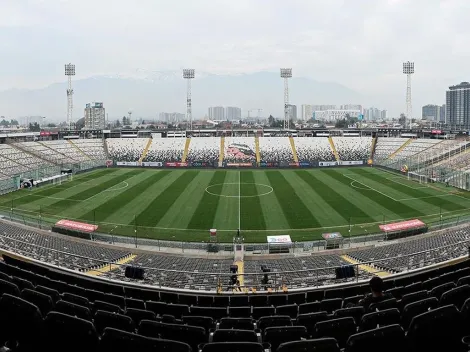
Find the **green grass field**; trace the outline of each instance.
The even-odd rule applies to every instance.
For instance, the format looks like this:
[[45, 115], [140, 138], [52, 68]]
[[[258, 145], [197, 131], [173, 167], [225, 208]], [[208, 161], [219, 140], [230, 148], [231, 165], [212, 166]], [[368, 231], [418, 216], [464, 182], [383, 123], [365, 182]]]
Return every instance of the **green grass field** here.
[[247, 242], [265, 242], [267, 235], [290, 234], [294, 241], [319, 239], [323, 232], [340, 231], [344, 237], [378, 232], [378, 224], [417, 217], [426, 222], [435, 222], [444, 219], [470, 215], [470, 193], [434, 184], [419, 184], [402, 176], [371, 168], [347, 168], [288, 170], [171, 170], [117, 168], [99, 170], [75, 176], [73, 180], [57, 185], [15, 192], [0, 197], [0, 210], [4, 216], [10, 215], [13, 207], [13, 215], [44, 223], [53, 223], [64, 218], [99, 224], [99, 232], [105, 232], [133, 236], [136, 228], [138, 236], [142, 237], [188, 241], [209, 241], [209, 228], [218, 229], [218, 240], [230, 242], [239, 227]]

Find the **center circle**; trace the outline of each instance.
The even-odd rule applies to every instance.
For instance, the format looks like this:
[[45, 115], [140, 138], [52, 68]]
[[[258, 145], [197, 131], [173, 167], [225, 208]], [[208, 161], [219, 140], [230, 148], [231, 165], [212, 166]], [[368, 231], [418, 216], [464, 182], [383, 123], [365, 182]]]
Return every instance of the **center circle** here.
[[[230, 198], [247, 198], [264, 196], [269, 194], [273, 192], [273, 188], [268, 185], [257, 183], [241, 183], [235, 182], [237, 183], [222, 183], [210, 185], [206, 187], [205, 192], [215, 196]], [[251, 195], [243, 195], [243, 185], [251, 185], [258, 186], [263, 189], [265, 189], [264, 193], [259, 193]], [[228, 185], [233, 185], [233, 190], [233, 194], [226, 195], [222, 194], [223, 190], [223, 187]], [[215, 192], [219, 191], [219, 193]]]

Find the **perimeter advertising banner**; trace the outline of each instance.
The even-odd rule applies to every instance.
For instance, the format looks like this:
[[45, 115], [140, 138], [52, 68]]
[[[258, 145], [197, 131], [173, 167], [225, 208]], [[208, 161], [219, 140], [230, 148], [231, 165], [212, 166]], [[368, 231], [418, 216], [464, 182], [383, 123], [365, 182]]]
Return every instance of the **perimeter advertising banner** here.
[[328, 162], [323, 162], [321, 161], [317, 164], [320, 166], [325, 166], [329, 167], [330, 166], [334, 166], [338, 165], [336, 161]]
[[163, 167], [163, 162], [142, 162], [141, 165], [145, 167]]
[[365, 163], [361, 160], [357, 161], [338, 161], [338, 165], [362, 165]]
[[383, 225], [379, 225], [379, 228], [384, 232], [391, 232], [408, 230], [416, 228], [425, 227], [425, 223], [418, 219], [414, 219], [412, 220], [404, 221], [400, 222], [387, 224]]
[[213, 165], [212, 163], [206, 162], [200, 162], [194, 161], [196, 162], [191, 162], [191, 164], [189, 164], [193, 167], [212, 167]]
[[137, 166], [138, 164], [138, 162], [129, 162], [123, 161], [119, 161], [115, 163], [117, 164], [115, 165], [120, 166]]
[[239, 163], [229, 162], [225, 164], [227, 165], [225, 166], [230, 167], [253, 167], [253, 163]]
[[188, 165], [188, 163], [186, 162], [166, 162], [165, 165], [167, 167], [187, 167]]
[[277, 162], [260, 162], [259, 165], [261, 167], [279, 167], [279, 163]]

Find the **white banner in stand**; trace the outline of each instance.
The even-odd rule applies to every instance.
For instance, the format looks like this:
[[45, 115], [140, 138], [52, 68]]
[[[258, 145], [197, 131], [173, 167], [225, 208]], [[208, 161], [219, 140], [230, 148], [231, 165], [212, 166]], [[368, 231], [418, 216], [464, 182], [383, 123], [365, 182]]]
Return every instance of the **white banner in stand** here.
[[267, 236], [267, 243], [280, 244], [287, 244], [292, 243], [290, 235], [279, 235], [277, 236]]

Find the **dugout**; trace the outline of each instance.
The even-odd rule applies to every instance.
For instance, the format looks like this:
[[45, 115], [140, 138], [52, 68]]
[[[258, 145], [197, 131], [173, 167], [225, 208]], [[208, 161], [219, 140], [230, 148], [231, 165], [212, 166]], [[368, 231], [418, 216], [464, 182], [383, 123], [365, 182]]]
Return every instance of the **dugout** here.
[[425, 223], [418, 219], [411, 220], [399, 222], [381, 225], [378, 227], [384, 232], [385, 236], [385, 240], [393, 240], [412, 236], [420, 234], [427, 232], [428, 228]]
[[344, 239], [340, 232], [334, 232], [332, 233], [324, 233], [323, 232], [322, 237], [325, 241], [325, 249], [338, 249], [343, 247], [343, 243]]

